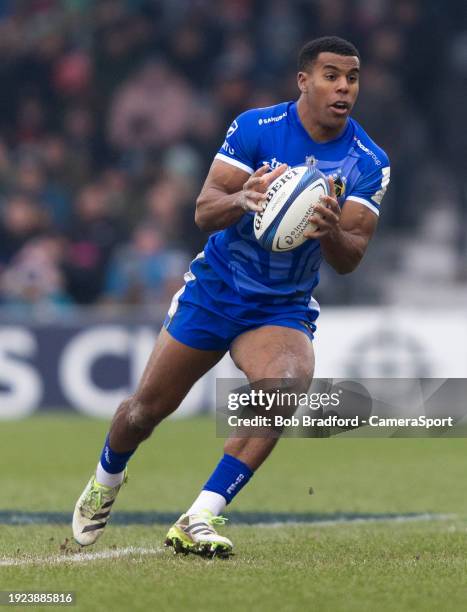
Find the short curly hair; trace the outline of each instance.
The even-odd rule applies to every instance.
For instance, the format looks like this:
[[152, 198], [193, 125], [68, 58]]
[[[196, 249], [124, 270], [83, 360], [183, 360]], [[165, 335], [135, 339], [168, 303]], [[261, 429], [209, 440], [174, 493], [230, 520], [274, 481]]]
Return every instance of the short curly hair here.
[[328, 52], [345, 56], [357, 56], [360, 60], [360, 54], [356, 47], [351, 42], [336, 36], [325, 36], [313, 40], [305, 44], [300, 51], [298, 59], [298, 71], [306, 71], [316, 59], [321, 52]]

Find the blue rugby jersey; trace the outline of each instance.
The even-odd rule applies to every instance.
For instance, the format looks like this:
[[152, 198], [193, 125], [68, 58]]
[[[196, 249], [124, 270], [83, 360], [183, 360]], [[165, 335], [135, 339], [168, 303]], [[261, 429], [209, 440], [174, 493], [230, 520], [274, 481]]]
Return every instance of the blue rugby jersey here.
[[[250, 110], [240, 115], [228, 129], [225, 140], [215, 158], [252, 173], [266, 162], [273, 168], [284, 162], [290, 166], [303, 165], [309, 156], [313, 156], [319, 169], [326, 175], [332, 174], [336, 181], [338, 200], [341, 206], [347, 201], [354, 201], [365, 205], [377, 215], [390, 178], [389, 160], [384, 151], [373, 142], [358, 123], [350, 117], [342, 134], [336, 139], [323, 143], [316, 143], [305, 130], [298, 115], [296, 102], [286, 102], [270, 107]], [[210, 236], [205, 251], [206, 260], [218, 275], [245, 300], [267, 305], [300, 304], [319, 311], [319, 307], [311, 293], [319, 281], [319, 269], [322, 258], [319, 240], [308, 240], [295, 250], [283, 253], [273, 253], [262, 248], [254, 236], [253, 224], [254, 212], [248, 212], [243, 215], [237, 223]]]

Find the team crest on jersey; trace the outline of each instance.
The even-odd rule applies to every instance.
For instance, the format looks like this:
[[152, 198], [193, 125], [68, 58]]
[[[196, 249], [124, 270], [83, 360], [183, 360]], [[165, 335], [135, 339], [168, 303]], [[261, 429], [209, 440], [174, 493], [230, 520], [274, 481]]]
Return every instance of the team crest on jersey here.
[[231, 137], [238, 128], [238, 124], [236, 120], [234, 120], [227, 132], [226, 137], [227, 139]]
[[345, 194], [346, 188], [347, 178], [339, 173], [334, 173], [332, 176], [334, 180], [334, 182], [336, 197], [339, 198], [343, 197]]

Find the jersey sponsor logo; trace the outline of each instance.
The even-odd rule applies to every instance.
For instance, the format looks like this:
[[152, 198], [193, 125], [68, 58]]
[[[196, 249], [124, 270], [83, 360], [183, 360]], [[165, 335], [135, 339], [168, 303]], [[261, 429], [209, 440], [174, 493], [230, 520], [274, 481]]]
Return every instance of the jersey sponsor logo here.
[[280, 115], [266, 118], [261, 118], [258, 120], [258, 124], [261, 125], [267, 125], [267, 124], [279, 122], [287, 116], [287, 110]]
[[382, 176], [381, 187], [371, 198], [376, 204], [380, 205], [383, 198], [387, 189], [390, 179], [390, 167], [386, 167], [382, 169]]
[[227, 132], [226, 137], [227, 139], [231, 137], [238, 128], [238, 124], [236, 120], [234, 120]]
[[230, 155], [233, 156], [235, 155], [235, 149], [225, 140], [221, 148]]
[[359, 138], [355, 137], [355, 141], [358, 147], [368, 155], [372, 158], [376, 165], [380, 166], [382, 162], [381, 161], [374, 152], [364, 145]]
[[281, 165], [283, 162], [278, 161], [274, 156], [270, 161], [266, 160], [263, 160], [262, 162], [263, 166], [265, 164], [269, 165], [272, 170], [273, 170]]

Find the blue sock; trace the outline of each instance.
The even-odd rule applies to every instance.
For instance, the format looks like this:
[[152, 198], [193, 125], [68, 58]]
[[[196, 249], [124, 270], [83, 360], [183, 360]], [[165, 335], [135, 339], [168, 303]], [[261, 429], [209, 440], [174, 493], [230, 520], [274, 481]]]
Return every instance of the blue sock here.
[[247, 483], [253, 474], [253, 471], [244, 463], [231, 455], [225, 454], [204, 486], [203, 490], [211, 491], [219, 494], [223, 496], [229, 504], [235, 496]]
[[124, 471], [128, 461], [135, 451], [136, 449], [122, 453], [118, 453], [112, 450], [109, 443], [109, 436], [108, 434], [101, 455], [100, 462], [103, 469], [107, 472], [112, 474], [116, 474]]

